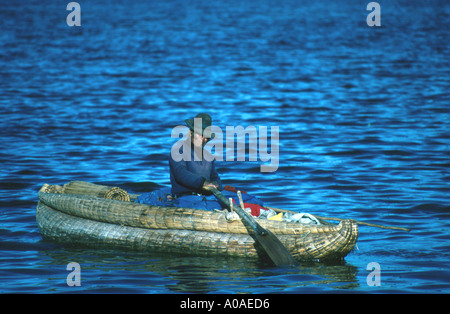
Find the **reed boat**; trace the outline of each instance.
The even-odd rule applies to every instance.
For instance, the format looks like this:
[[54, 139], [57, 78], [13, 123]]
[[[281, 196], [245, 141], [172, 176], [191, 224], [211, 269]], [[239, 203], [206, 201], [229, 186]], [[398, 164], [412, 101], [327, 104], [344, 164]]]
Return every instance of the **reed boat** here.
[[[226, 211], [211, 211], [198, 209], [155, 206], [140, 204], [134, 201], [137, 196], [119, 188], [100, 185], [79, 181], [73, 181], [63, 186], [45, 184], [38, 193], [39, 199], [36, 214], [37, 222], [42, 238], [73, 245], [84, 245], [92, 247], [113, 247], [144, 251], [178, 253], [199, 256], [228, 256], [252, 258], [265, 258], [256, 244], [251, 231], [247, 229], [241, 220], [227, 220]], [[338, 225], [323, 221], [319, 224], [310, 224], [254, 218], [262, 227], [269, 230], [278, 237], [281, 242], [297, 261], [322, 260], [341, 260], [354, 249], [358, 236], [358, 224], [353, 220], [341, 220]]]

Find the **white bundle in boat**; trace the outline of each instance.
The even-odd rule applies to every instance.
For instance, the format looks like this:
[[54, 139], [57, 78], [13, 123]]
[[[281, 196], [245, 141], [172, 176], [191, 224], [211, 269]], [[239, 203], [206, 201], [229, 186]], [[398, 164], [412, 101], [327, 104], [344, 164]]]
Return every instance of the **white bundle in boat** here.
[[296, 222], [304, 224], [315, 224], [320, 225], [320, 223], [318, 219], [312, 215], [308, 213], [299, 213], [295, 214], [285, 213], [283, 220], [289, 221], [292, 222]]

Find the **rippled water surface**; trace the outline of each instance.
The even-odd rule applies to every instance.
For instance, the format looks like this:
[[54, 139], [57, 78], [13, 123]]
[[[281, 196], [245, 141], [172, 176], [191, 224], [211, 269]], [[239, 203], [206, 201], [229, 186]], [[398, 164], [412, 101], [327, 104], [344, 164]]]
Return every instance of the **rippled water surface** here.
[[[449, 293], [450, 163], [450, 60], [450, 5], [445, 1], [380, 1], [382, 27], [369, 27], [366, 23], [368, 1], [111, 1], [81, 2], [81, 27], [68, 27], [66, 4], [52, 1], [4, 2], [0, 5], [0, 149], [0, 268], [1, 292], [50, 293], [57, 292], [170, 293], [293, 293], [352, 292]], [[304, 263], [297, 269], [278, 268], [247, 260], [190, 257], [68, 247], [42, 240], [35, 221], [37, 193], [42, 184], [62, 184], [75, 180], [117, 185], [139, 194], [169, 184], [167, 156], [174, 141], [170, 136], [173, 127], [203, 110], [211, 114], [217, 126], [279, 126], [279, 170], [271, 173], [260, 173], [260, 162], [216, 162], [223, 181], [257, 195], [272, 206], [336, 217], [351, 218], [378, 224], [411, 228], [411, 233], [360, 226], [359, 247], [340, 264]], [[66, 286], [67, 264], [74, 261], [81, 265], [81, 287]], [[381, 266], [381, 286], [367, 285], [368, 263], [375, 262]]]

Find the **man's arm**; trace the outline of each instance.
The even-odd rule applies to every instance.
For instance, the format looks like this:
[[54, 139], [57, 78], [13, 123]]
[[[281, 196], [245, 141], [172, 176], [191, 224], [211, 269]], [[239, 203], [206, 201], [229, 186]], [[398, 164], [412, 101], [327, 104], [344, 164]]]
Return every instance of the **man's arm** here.
[[215, 164], [213, 161], [212, 165], [211, 176], [211, 181], [217, 183], [217, 184], [216, 188], [220, 191], [224, 190], [223, 189], [220, 177], [218, 173], [215, 168]]
[[205, 181], [205, 178], [194, 173], [188, 170], [186, 166], [186, 162], [182, 160], [183, 161], [175, 162], [170, 156], [169, 160], [170, 166], [173, 172], [176, 181], [180, 184], [188, 188], [195, 190], [201, 190], [203, 185]]

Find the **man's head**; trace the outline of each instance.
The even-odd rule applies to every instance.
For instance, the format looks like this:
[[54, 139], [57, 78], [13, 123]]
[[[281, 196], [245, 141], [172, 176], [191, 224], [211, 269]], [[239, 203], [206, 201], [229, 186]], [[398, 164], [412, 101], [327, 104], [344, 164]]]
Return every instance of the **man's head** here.
[[210, 139], [214, 138], [215, 134], [210, 132], [210, 128], [212, 124], [211, 116], [205, 113], [201, 113], [191, 119], [186, 119], [185, 121], [187, 125], [190, 129], [191, 140], [194, 146], [199, 147], [203, 147]]

